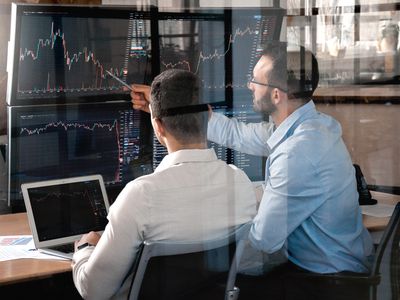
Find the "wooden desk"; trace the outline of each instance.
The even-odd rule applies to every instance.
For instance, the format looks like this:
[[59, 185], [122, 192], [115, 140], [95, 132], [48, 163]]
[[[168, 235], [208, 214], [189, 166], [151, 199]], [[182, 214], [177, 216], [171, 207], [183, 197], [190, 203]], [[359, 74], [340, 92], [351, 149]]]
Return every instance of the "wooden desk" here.
[[[15, 260], [0, 262], [0, 285], [3, 285], [48, 277], [52, 275], [71, 271], [70, 261], [48, 260], [24, 259], [18, 259], [20, 260]], [[31, 234], [26, 213], [20, 213], [16, 214], [0, 215], [0, 235], [27, 235]], [[379, 231], [385, 228], [390, 218], [380, 218], [363, 215], [363, 221], [365, 226], [371, 231]], [[372, 192], [372, 197], [382, 203], [394, 204], [400, 201], [400, 196], [382, 193]]]
[[[389, 221], [390, 217], [379, 218], [365, 215], [363, 215], [363, 222], [367, 229], [372, 232], [375, 231], [382, 231], [387, 225]], [[399, 195], [395, 195], [377, 192], [371, 192], [372, 196], [372, 198], [378, 200], [379, 203], [389, 204], [393, 204], [394, 205], [398, 202], [400, 201], [400, 197]]]
[[[47, 277], [52, 275], [71, 271], [71, 265], [70, 261], [48, 260], [26, 259], [20, 259], [8, 261], [0, 262], [0, 285], [4, 285], [14, 283]], [[20, 213], [16, 214], [0, 215], [0, 235], [29, 235], [31, 234], [26, 213]]]

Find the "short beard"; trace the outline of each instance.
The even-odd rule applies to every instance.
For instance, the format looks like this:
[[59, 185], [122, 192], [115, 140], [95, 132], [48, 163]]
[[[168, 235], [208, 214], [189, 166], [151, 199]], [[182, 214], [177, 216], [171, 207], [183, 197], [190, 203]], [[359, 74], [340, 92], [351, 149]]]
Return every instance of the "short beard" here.
[[259, 106], [253, 105], [253, 110], [256, 112], [258, 112], [267, 117], [277, 110], [276, 106], [272, 103], [272, 98], [271, 100], [270, 94], [266, 93], [266, 95], [265, 95], [256, 102], [261, 105]]

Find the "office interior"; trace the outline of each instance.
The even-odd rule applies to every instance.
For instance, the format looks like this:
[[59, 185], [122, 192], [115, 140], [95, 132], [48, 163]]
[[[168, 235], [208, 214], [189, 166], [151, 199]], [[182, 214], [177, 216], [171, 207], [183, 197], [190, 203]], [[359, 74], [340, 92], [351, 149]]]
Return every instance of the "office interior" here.
[[[101, 9], [114, 9], [123, 24], [127, 10], [134, 8], [140, 12], [132, 17], [133, 31], [139, 31], [146, 36], [146, 40], [130, 41], [132, 46], [129, 53], [118, 53], [120, 61], [128, 57], [127, 67], [134, 71], [127, 73], [115, 68], [114, 73], [129, 83], [137, 81], [149, 85], [156, 74], [168, 68], [186, 68], [202, 75], [206, 87], [203, 93], [215, 110], [247, 122], [266, 121], [252, 110], [251, 94], [245, 86], [256, 61], [257, 46], [269, 39], [287, 41], [304, 46], [315, 54], [320, 67], [320, 81], [313, 98], [318, 110], [335, 118], [342, 125], [342, 135], [353, 162], [360, 166], [367, 196], [392, 204], [400, 201], [400, 105], [400, 46], [399, 42], [400, 2], [387, 0], [298, 0], [282, 1], [276, 0], [220, 1], [198, 0], [117, 0], [68, 0], [50, 1], [34, 0], [17, 2], [33, 6], [50, 5], [61, 10], [60, 5], [65, 5], [66, 10], [78, 5], [99, 7], [98, 14], [104, 14]], [[18, 89], [10, 76], [15, 66], [10, 62], [12, 22], [12, 1], [4, 0], [0, 2], [0, 170], [0, 215], [23, 214], [25, 209], [20, 188], [21, 183], [99, 173], [103, 175], [111, 203], [128, 181], [152, 172], [167, 152], [152, 135], [148, 115], [131, 109], [128, 93], [109, 77], [106, 83], [106, 91], [75, 80], [79, 74], [64, 74], [63, 82], [71, 84], [70, 90], [52, 78], [54, 70], [38, 75], [33, 63], [27, 67], [20, 64]], [[81, 299], [73, 287], [70, 269], [64, 264], [57, 273], [5, 284], [0, 283], [0, 292], [24, 296], [22, 290], [31, 290], [34, 295], [41, 295], [43, 289], [48, 289], [52, 299]], [[82, 30], [82, 37], [73, 43], [83, 47], [86, 34], [95, 31], [106, 23], [100, 19], [98, 28], [92, 28], [83, 21], [68, 23], [73, 29], [65, 27], [58, 31], [43, 27], [53, 23], [30, 20], [27, 26], [17, 33], [26, 36], [18, 42], [21, 49], [13, 52], [23, 61], [38, 55], [34, 51], [39, 36], [50, 33], [60, 38], [64, 32]], [[266, 158], [246, 155], [211, 143], [218, 157], [243, 169], [255, 185], [263, 181]], [[90, 135], [75, 133], [76, 147], [67, 153], [58, 135], [58, 145], [51, 144], [52, 136], [41, 137], [50, 126], [54, 132], [84, 125]], [[377, 246], [389, 218], [384, 218], [369, 228]], [[110, 135], [103, 137], [91, 137], [93, 126], [109, 128]], [[88, 158], [74, 165], [72, 159], [60, 167], [61, 160], [75, 155]], [[95, 48], [110, 56], [106, 44]], [[95, 160], [95, 155], [102, 155], [104, 165]], [[120, 155], [117, 165], [111, 163], [113, 156]], [[118, 29], [104, 27], [106, 35]], [[80, 121], [95, 120], [90, 124], [78, 124]], [[383, 291], [377, 299], [388, 299]], [[63, 91], [72, 97], [58, 97]], [[118, 139], [118, 144], [110, 145], [112, 139]], [[111, 130], [117, 126], [116, 121], [120, 132]], [[153, 30], [158, 21], [158, 32]], [[19, 267], [23, 268], [24, 263], [19, 261]], [[390, 267], [400, 269], [399, 265]]]

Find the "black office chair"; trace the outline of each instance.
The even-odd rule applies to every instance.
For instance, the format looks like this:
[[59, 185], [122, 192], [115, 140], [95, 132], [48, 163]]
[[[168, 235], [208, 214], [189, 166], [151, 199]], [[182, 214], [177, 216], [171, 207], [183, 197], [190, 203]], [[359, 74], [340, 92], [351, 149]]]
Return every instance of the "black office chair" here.
[[4, 161], [5, 163], [6, 159], [6, 145], [0, 144], [0, 151], [2, 158]]
[[[344, 272], [337, 274], [296, 273], [288, 277], [288, 282], [295, 282], [296, 286], [301, 286], [304, 282], [304, 289], [300, 292], [308, 293], [305, 290], [307, 285], [313, 286], [313, 291], [316, 287], [326, 296], [314, 295], [307, 296], [308, 299], [358, 299], [400, 299], [400, 264], [400, 252], [399, 248], [400, 236], [400, 203], [398, 203], [384, 232], [381, 240], [378, 246], [372, 268], [370, 274], [363, 274], [348, 272]], [[287, 285], [288, 292], [290, 293], [290, 284]], [[288, 298], [296, 299], [296, 295]]]
[[185, 299], [205, 299], [209, 300], [216, 299], [236, 300], [240, 291], [234, 285], [238, 266], [251, 225], [251, 223], [246, 223], [225, 238], [195, 243], [174, 243], [145, 241], [140, 250], [133, 269], [133, 277], [128, 299], [132, 300]]

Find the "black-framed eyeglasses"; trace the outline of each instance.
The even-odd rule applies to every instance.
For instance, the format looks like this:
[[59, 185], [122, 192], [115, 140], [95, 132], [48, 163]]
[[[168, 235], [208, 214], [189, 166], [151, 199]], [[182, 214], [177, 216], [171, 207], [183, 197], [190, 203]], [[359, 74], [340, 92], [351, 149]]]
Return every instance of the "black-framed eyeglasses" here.
[[272, 87], [272, 88], [276, 88], [286, 93], [287, 91], [287, 90], [280, 87], [276, 85], [263, 83], [259, 82], [254, 79], [254, 77], [253, 77], [249, 78], [249, 79], [247, 83], [248, 88], [249, 87], [251, 83], [263, 86]]

